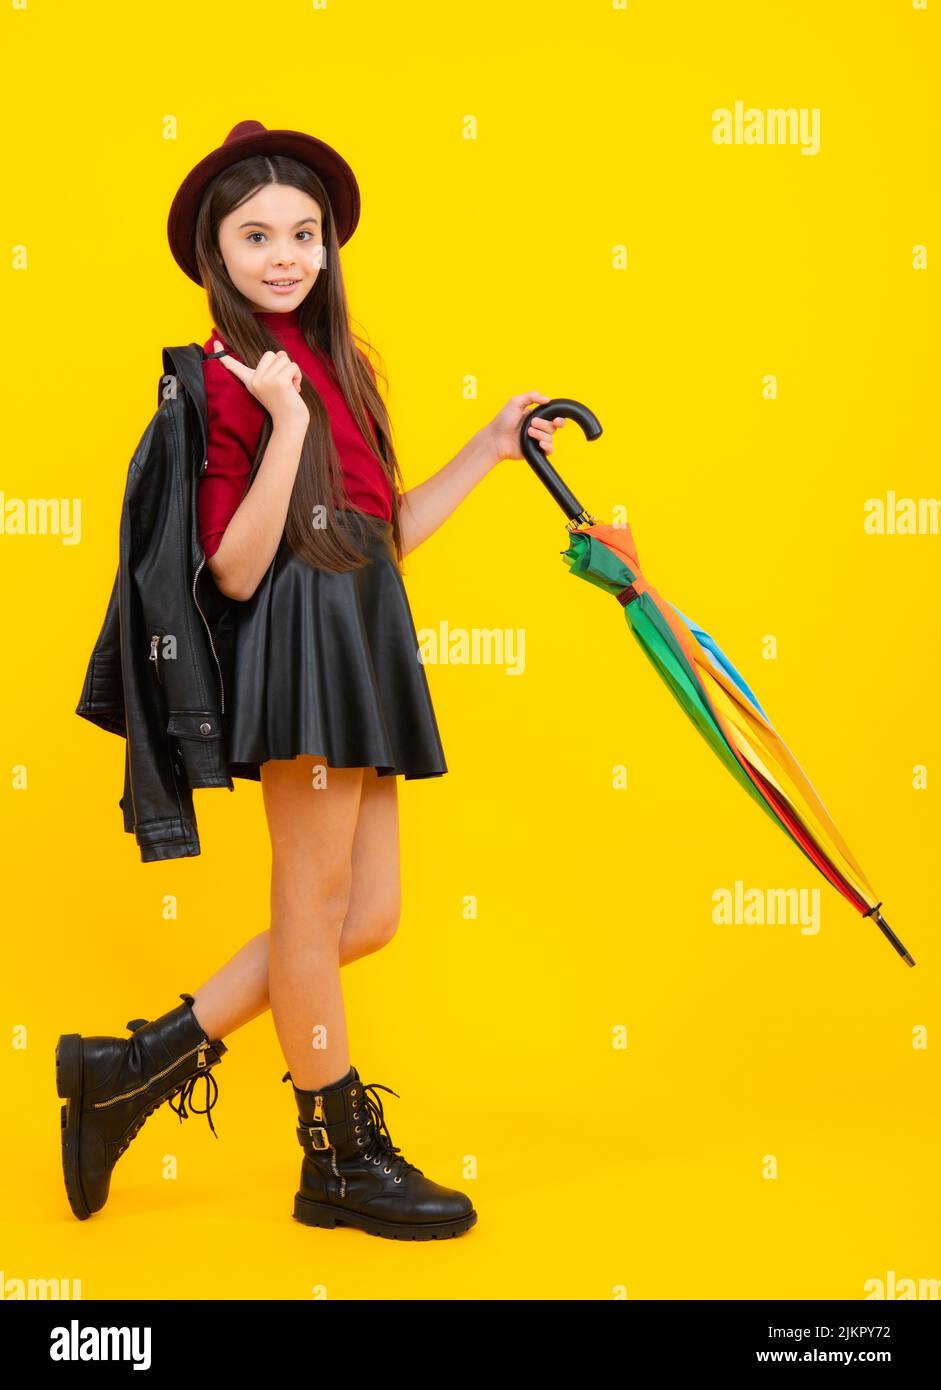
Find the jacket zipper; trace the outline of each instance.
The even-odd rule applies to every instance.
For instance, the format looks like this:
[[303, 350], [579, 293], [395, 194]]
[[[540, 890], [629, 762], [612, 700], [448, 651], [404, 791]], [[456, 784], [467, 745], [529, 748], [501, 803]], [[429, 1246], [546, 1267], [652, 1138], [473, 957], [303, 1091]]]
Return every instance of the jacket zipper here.
[[203, 620], [206, 629], [210, 647], [216, 663], [219, 678], [220, 694], [220, 713], [224, 713], [225, 708], [224, 701], [224, 686], [221, 667], [214, 645], [209, 624], [199, 603], [196, 593], [196, 586], [199, 575], [205, 563], [206, 558], [204, 554], [193, 577], [193, 594], [194, 602]]
[[[157, 681], [162, 686], [162, 678], [160, 674], [160, 657], [157, 649], [160, 641], [160, 633], [151, 634], [149, 660], [154, 663], [154, 669]], [[171, 764], [177, 776], [182, 775], [182, 769], [177, 766], [177, 755], [171, 754]], [[180, 820], [184, 819], [184, 811], [179, 795], [179, 789], [175, 779], [174, 784], [177, 794], [177, 801], [180, 811]]]
[[93, 1103], [93, 1108], [105, 1108], [116, 1103], [129, 1099], [147, 1089], [155, 1082], [164, 1077], [196, 1052], [201, 1053], [196, 1064], [200, 1069], [205, 1068], [207, 1064], [205, 1054], [210, 1045], [208, 1041], [200, 1044], [171, 1063], [160, 1072], [156, 1074], [147, 1082], [130, 1091], [105, 1101]]

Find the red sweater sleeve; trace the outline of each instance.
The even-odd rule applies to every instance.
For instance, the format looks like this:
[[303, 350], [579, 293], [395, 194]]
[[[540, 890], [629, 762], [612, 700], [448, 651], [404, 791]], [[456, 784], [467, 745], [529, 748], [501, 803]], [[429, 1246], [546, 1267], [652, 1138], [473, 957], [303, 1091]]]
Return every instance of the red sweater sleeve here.
[[201, 477], [197, 497], [197, 515], [202, 546], [207, 559], [217, 550], [227, 526], [244, 497], [255, 449], [250, 452], [246, 441], [253, 441], [256, 448], [264, 420], [264, 410], [238, 379], [217, 358], [203, 363], [208, 415], [207, 464]]

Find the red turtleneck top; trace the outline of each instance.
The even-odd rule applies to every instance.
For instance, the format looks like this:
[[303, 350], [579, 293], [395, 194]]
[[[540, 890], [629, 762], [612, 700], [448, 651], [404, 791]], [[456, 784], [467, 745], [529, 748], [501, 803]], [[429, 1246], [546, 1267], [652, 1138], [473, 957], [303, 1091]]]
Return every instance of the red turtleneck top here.
[[[266, 411], [235, 375], [217, 358], [203, 362], [208, 412], [207, 464], [201, 476], [197, 496], [197, 514], [202, 546], [207, 559], [215, 553], [226, 529], [245, 494]], [[391, 486], [384, 470], [363, 439], [343, 395], [328, 357], [310, 349], [298, 323], [296, 308], [286, 312], [261, 312], [257, 315], [301, 369], [323, 400], [343, 473], [347, 499], [353, 507], [388, 520], [392, 518]], [[214, 352], [213, 340], [226, 341], [215, 328], [203, 351]], [[378, 439], [375, 423], [370, 421], [374, 439]]]

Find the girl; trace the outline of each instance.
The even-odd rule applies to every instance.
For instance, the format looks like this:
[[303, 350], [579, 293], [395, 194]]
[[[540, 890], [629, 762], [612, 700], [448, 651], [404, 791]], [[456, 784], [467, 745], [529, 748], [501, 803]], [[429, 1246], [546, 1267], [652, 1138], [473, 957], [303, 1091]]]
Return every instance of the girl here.
[[[181, 1119], [200, 1075], [207, 1081], [207, 1119], [217, 1093], [211, 1071], [227, 1049], [222, 1038], [270, 1007], [294, 1091], [303, 1159], [294, 1217], [315, 1226], [353, 1225], [375, 1234], [414, 1240], [458, 1235], [477, 1221], [470, 1198], [428, 1178], [391, 1143], [376, 1084], [365, 1085], [351, 1062], [339, 967], [384, 946], [397, 928], [400, 903], [397, 779], [441, 776], [447, 768], [400, 570], [403, 557], [435, 532], [476, 484], [501, 460], [519, 458], [519, 431], [530, 406], [550, 399], [537, 391], [515, 396], [436, 475], [405, 493], [375, 373], [351, 333], [338, 252], [359, 221], [359, 189], [347, 162], [315, 137], [246, 121], [190, 172], [174, 199], [167, 230], [174, 256], [187, 274], [206, 289], [214, 327], [203, 364], [209, 423], [208, 456], [197, 494], [198, 523], [207, 566], [233, 613], [232, 678], [226, 685], [230, 774], [260, 781], [272, 852], [271, 923], [179, 1007], [153, 1022], [131, 1021], [132, 1038], [60, 1039], [57, 1061], [63, 1106], [63, 1159], [67, 1190], [74, 1214], [85, 1218], [106, 1203], [113, 1165], [154, 1108], [179, 1094]], [[549, 454], [555, 421], [535, 420], [529, 431]]]

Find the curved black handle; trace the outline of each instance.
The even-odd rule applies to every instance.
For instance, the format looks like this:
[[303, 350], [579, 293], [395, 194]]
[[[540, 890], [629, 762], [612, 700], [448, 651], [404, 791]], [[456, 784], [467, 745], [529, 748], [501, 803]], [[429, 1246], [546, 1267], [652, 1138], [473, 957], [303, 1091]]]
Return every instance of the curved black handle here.
[[575, 421], [581, 428], [587, 441], [591, 442], [602, 434], [602, 426], [591, 410], [581, 402], [568, 398], [555, 398], [526, 414], [521, 426], [520, 441], [522, 454], [537, 476], [566, 515], [567, 520], [577, 519], [587, 512], [555, 470], [535, 438], [527, 432], [534, 418], [552, 419], [560, 416]]

